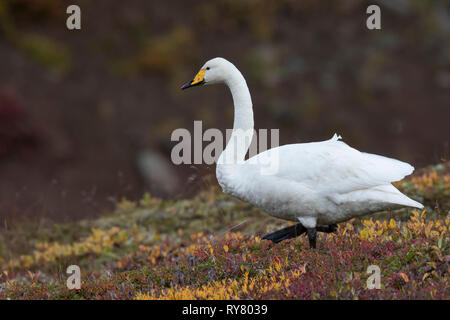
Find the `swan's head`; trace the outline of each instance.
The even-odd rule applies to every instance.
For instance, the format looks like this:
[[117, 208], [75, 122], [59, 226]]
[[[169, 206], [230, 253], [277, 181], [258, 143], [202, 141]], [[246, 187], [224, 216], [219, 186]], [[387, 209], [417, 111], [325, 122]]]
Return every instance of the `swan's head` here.
[[212, 84], [221, 83], [225, 82], [227, 78], [229, 78], [231, 72], [236, 69], [232, 63], [223, 58], [214, 58], [206, 62], [194, 78], [190, 81], [182, 86], [181, 89], [186, 89], [195, 86], [207, 84]]

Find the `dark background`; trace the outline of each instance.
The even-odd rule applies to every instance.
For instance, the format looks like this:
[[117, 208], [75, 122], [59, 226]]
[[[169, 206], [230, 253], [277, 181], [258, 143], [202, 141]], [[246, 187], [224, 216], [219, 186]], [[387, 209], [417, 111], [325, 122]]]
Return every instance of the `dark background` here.
[[[204, 62], [219, 55], [233, 62], [246, 77], [253, 98], [256, 128], [280, 128], [280, 143], [317, 141], [328, 139], [337, 131], [349, 145], [363, 151], [381, 154], [410, 162], [417, 168], [447, 160], [449, 155], [450, 83], [450, 2], [417, 0], [389, 1], [246, 0], [192, 1], [113, 1], [1, 0], [0, 5], [0, 218], [14, 218], [64, 220], [95, 216], [109, 210], [123, 197], [139, 199], [146, 190], [155, 195], [175, 199], [190, 196], [208, 184], [202, 177], [214, 174], [214, 166], [190, 165], [177, 166], [170, 165], [171, 133], [176, 128], [193, 129], [193, 120], [203, 120], [203, 129], [214, 127], [223, 130], [232, 126], [233, 113], [231, 97], [222, 85], [181, 91], [179, 86], [192, 78]], [[70, 32], [66, 27], [66, 9], [69, 4], [79, 4], [82, 12], [82, 30]], [[368, 30], [366, 8], [370, 3], [381, 6], [382, 30]], [[140, 159], [146, 159], [147, 169], [139, 167]]]

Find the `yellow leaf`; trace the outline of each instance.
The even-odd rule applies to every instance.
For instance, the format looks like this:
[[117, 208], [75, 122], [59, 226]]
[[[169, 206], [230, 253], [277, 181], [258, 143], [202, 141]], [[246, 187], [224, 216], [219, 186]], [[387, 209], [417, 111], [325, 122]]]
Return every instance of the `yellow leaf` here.
[[388, 227], [392, 229], [396, 227], [396, 223], [394, 219], [390, 219], [389, 225], [390, 226]]
[[403, 278], [405, 282], [409, 282], [409, 280], [408, 276], [404, 273], [400, 273], [400, 276]]
[[368, 237], [368, 233], [366, 229], [364, 229], [360, 231], [360, 238], [363, 239], [367, 239]]

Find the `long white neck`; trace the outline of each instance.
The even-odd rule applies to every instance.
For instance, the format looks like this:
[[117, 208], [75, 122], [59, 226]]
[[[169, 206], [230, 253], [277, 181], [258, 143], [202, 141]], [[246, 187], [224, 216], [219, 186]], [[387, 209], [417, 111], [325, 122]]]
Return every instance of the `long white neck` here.
[[234, 122], [232, 134], [226, 147], [218, 159], [216, 174], [220, 184], [228, 176], [233, 173], [237, 166], [245, 160], [245, 156], [251, 143], [254, 125], [252, 103], [250, 93], [244, 78], [238, 69], [233, 66], [232, 67], [224, 83], [229, 87], [233, 98], [234, 106]]

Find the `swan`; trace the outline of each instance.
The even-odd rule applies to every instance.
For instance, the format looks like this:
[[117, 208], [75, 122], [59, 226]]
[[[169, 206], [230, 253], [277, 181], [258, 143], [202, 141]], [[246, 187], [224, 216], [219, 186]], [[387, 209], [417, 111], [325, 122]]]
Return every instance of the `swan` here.
[[[267, 150], [245, 160], [245, 156], [250, 145], [254, 126], [252, 99], [246, 82], [240, 71], [230, 62], [223, 58], [215, 58], [206, 62], [194, 78], [180, 88], [187, 89], [195, 86], [224, 83], [231, 92], [234, 105], [234, 122], [232, 134], [216, 165], [216, 177], [223, 192], [247, 202], [273, 216], [282, 219], [298, 223], [266, 235], [262, 238], [276, 243], [306, 233], [309, 241], [310, 248], [316, 248], [316, 232], [335, 232], [338, 223], [366, 214], [403, 207], [423, 208], [423, 205], [409, 198], [394, 187], [391, 183], [402, 179], [413, 172], [414, 168], [408, 163], [378, 155], [361, 152], [349, 146], [336, 134], [329, 140], [318, 142], [288, 144]], [[271, 173], [263, 172], [268, 164], [275, 164]]]

